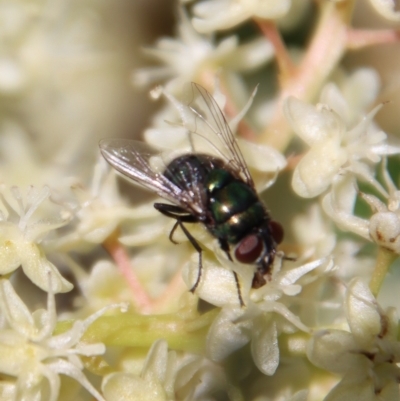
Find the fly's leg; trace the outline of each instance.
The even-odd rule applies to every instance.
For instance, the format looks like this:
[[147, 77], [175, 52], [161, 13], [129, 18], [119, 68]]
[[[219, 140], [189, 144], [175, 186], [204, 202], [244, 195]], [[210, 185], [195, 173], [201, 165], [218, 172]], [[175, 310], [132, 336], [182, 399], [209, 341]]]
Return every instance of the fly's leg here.
[[231, 256], [230, 254], [230, 250], [229, 243], [224, 239], [219, 238], [219, 244], [221, 249], [225, 252], [227, 256], [230, 261], [233, 261]]
[[[234, 270], [233, 272], [237, 288], [239, 303], [240, 301], [240, 306], [244, 308], [245, 304], [242, 297], [240, 284], [238, 275]], [[219, 243], [221, 248], [226, 254], [229, 260], [233, 261], [231, 256], [230, 253], [230, 249], [229, 244], [226, 240], [222, 239], [219, 239]]]
[[235, 280], [237, 288], [238, 296], [241, 308], [245, 306], [245, 304], [242, 297], [241, 293], [241, 289], [238, 275], [237, 274], [234, 270], [233, 273]]
[[177, 242], [173, 239], [173, 235], [177, 227], [179, 226], [197, 252], [199, 256], [198, 275], [195, 283], [190, 290], [190, 292], [194, 293], [200, 282], [202, 271], [202, 249], [194, 237], [190, 233], [187, 229], [182, 223], [195, 223], [199, 220], [194, 216], [190, 214], [184, 209], [178, 206], [160, 203], [155, 203], [154, 206], [156, 210], [168, 217], [176, 219], [176, 222], [173, 227], [170, 233], [169, 238], [172, 243], [177, 244]]
[[202, 271], [202, 248], [201, 248], [196, 240], [182, 223], [181, 219], [177, 219], [175, 226], [179, 225], [186, 236], [192, 245], [198, 253], [199, 257], [198, 271], [198, 275], [195, 283], [190, 290], [190, 292], [194, 293], [200, 282]]

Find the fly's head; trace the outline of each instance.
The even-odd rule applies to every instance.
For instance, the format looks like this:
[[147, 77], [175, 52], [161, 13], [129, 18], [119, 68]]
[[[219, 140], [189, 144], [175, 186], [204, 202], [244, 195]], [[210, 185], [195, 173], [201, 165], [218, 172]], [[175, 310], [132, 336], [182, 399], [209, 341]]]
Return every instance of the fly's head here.
[[270, 220], [253, 232], [244, 237], [237, 245], [234, 252], [236, 258], [240, 263], [257, 265], [257, 269], [254, 276], [252, 287], [255, 288], [259, 288], [266, 284], [265, 276], [270, 272], [270, 268], [274, 261], [277, 245], [282, 242], [284, 233], [282, 226], [277, 222], [273, 220]]

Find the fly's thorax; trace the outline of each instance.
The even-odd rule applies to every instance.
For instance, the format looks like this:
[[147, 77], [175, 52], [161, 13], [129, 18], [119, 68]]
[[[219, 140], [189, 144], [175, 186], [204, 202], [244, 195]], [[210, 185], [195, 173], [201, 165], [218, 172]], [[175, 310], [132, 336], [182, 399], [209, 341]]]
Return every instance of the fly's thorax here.
[[194, 154], [185, 154], [174, 159], [167, 166], [163, 174], [166, 178], [182, 189], [188, 189], [192, 187], [200, 185], [204, 186], [206, 180], [210, 173], [218, 167], [222, 166], [223, 164], [222, 160], [209, 155], [199, 154], [192, 153]]
[[220, 168], [216, 168], [209, 173], [205, 182], [205, 185], [210, 196], [211, 196], [217, 191], [223, 188], [235, 179], [230, 172], [226, 169]]

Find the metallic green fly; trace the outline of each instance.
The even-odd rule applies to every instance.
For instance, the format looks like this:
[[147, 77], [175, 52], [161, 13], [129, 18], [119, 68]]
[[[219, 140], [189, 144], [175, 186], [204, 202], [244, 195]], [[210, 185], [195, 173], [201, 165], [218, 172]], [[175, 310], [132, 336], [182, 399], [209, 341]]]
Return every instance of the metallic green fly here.
[[[222, 111], [210, 93], [200, 85], [192, 83], [193, 98], [200, 98], [203, 106], [203, 112], [189, 103], [189, 110], [199, 122], [191, 132], [192, 135], [202, 135], [198, 131], [202, 125], [211, 128], [212, 136], [209, 140], [219, 156], [193, 151], [176, 157], [166, 164], [161, 172], [151, 166], [150, 159], [155, 153], [154, 149], [142, 142], [130, 140], [107, 139], [100, 142], [100, 149], [108, 163], [125, 176], [158, 194], [171, 203], [155, 203], [154, 207], [163, 214], [176, 220], [169, 237], [172, 242], [175, 231], [179, 226], [199, 255], [199, 266], [197, 279], [191, 289], [193, 293], [200, 283], [202, 272], [202, 248], [186, 227], [186, 223], [201, 223], [218, 241], [221, 248], [230, 260], [254, 266], [255, 270], [252, 286], [258, 288], [266, 284], [265, 276], [269, 273], [277, 251], [277, 245], [283, 240], [283, 230], [279, 223], [272, 220], [264, 204], [259, 197], [243, 156]], [[240, 304], [244, 306], [237, 274], [233, 272], [237, 285]]]

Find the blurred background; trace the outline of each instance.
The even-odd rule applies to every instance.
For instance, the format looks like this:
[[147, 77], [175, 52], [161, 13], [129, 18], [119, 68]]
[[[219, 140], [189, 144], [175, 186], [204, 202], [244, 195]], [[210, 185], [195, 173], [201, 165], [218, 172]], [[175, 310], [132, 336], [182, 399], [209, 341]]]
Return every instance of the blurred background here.
[[[178, 1], [166, 0], [0, 0], [0, 128], [0, 165], [8, 171], [3, 173], [3, 181], [10, 184], [44, 184], [43, 180], [33, 174], [25, 174], [30, 165], [18, 162], [22, 158], [33, 167], [39, 162], [44, 166], [56, 166], [66, 173], [88, 178], [95, 158], [98, 140], [104, 137], [140, 137], [157, 105], [149, 99], [148, 88], [134, 88], [131, 82], [132, 71], [155, 63], [142, 53], [142, 48], [154, 46], [158, 37], [174, 36]], [[378, 121], [386, 132], [399, 135], [400, 115], [396, 112], [400, 98], [399, 83], [400, 46], [392, 43], [349, 53], [344, 60], [345, 67], [351, 70], [359, 66], [372, 66], [379, 71], [382, 82], [382, 93], [378, 101], [390, 101], [378, 115]], [[307, 42], [307, 34], [313, 27], [314, 5], [307, 0], [295, 0], [299, 11], [296, 24], [282, 25], [285, 40], [295, 45]], [[353, 25], [360, 28], [372, 28], [390, 26], [371, 9], [368, 2], [358, 1]], [[242, 33], [254, 29], [249, 23], [241, 29]], [[258, 81], [255, 74], [251, 82]]]

